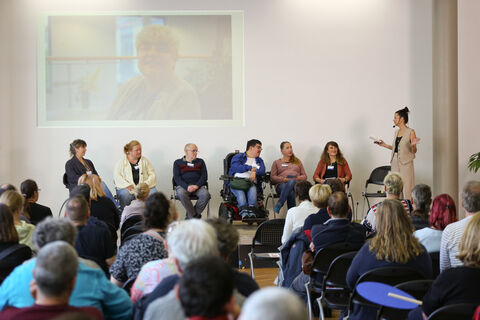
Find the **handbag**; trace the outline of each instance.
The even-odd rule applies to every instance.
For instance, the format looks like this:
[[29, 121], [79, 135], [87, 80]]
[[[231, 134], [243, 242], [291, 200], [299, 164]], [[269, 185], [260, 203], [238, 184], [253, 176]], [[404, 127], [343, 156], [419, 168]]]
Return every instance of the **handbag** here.
[[247, 191], [253, 184], [251, 180], [243, 178], [234, 178], [230, 183], [230, 187], [233, 189], [245, 191]]

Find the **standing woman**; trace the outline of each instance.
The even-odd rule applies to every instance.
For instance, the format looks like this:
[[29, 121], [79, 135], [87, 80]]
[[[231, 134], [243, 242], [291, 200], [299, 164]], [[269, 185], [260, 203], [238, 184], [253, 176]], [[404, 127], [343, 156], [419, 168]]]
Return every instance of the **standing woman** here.
[[414, 186], [414, 168], [413, 161], [415, 157], [415, 153], [417, 152], [417, 145], [420, 140], [421, 139], [416, 137], [415, 131], [407, 126], [409, 109], [406, 107], [395, 112], [393, 122], [399, 129], [395, 131], [394, 137], [392, 145], [388, 145], [382, 140], [373, 142], [392, 151], [391, 156], [391, 170], [400, 173], [401, 176], [404, 183], [403, 192], [403, 199], [410, 199], [412, 190]]
[[349, 167], [348, 163], [343, 156], [342, 152], [341, 152], [337, 143], [333, 141], [329, 141], [325, 146], [319, 162], [313, 176], [315, 182], [322, 184], [326, 182], [324, 181], [329, 178], [339, 178], [344, 185], [349, 182], [352, 178], [352, 174]]
[[119, 200], [121, 211], [135, 199], [134, 193], [134, 189], [139, 183], [143, 182], [147, 184], [150, 189], [150, 194], [155, 193], [156, 191], [156, 175], [152, 164], [146, 157], [142, 156], [142, 148], [140, 142], [133, 140], [124, 146], [124, 150], [125, 156], [116, 164], [114, 172], [114, 179], [117, 190], [117, 195]]
[[298, 181], [305, 181], [307, 178], [302, 162], [294, 155], [291, 143], [287, 141], [285, 141], [280, 144], [282, 158], [274, 161], [271, 170], [271, 182], [275, 185], [276, 191], [280, 196], [278, 201], [274, 208], [274, 213], [279, 213], [286, 200], [288, 209], [296, 206], [294, 187]]

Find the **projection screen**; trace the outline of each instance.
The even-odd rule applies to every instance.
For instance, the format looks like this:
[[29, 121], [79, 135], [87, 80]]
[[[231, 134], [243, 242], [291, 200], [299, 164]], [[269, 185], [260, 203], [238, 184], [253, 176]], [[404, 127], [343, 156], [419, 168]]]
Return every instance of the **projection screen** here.
[[37, 86], [38, 91], [37, 118], [38, 127], [125, 127], [146, 126], [152, 127], [219, 126], [242, 126], [244, 121], [243, 28], [243, 13], [239, 11], [218, 11], [150, 12], [123, 12], [119, 13], [91, 12], [82, 14], [65, 12], [45, 13], [39, 19], [38, 35]]

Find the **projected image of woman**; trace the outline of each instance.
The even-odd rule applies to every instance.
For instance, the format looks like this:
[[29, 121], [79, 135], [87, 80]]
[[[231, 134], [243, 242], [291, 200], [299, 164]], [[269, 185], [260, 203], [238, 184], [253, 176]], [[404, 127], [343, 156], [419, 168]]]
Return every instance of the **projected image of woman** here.
[[138, 67], [141, 75], [128, 80], [121, 86], [110, 109], [107, 120], [192, 120], [201, 119], [200, 106], [197, 94], [194, 88], [174, 72], [178, 56], [178, 42], [169, 27], [158, 25], [147, 25], [138, 35], [136, 39], [136, 45], [138, 61]]
[[414, 168], [413, 161], [415, 157], [415, 153], [417, 152], [417, 144], [421, 139], [416, 137], [415, 131], [407, 126], [409, 109], [406, 107], [395, 112], [393, 122], [399, 129], [395, 131], [392, 145], [387, 144], [382, 140], [373, 142], [392, 151], [391, 156], [391, 170], [400, 173], [404, 184], [403, 189], [403, 199], [411, 199], [411, 193], [414, 186]]

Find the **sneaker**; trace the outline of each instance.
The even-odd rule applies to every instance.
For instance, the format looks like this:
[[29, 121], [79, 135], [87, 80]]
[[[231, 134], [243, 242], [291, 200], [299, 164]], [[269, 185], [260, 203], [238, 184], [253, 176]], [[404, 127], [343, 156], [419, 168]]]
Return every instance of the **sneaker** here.
[[280, 204], [278, 201], [277, 203], [274, 208], [274, 210], [273, 208], [274, 213], [278, 214], [283, 206], [283, 204]]
[[242, 209], [239, 213], [242, 218], [243, 219], [247, 218], [251, 215], [249, 215], [249, 210], [245, 209]]
[[248, 213], [249, 218], [256, 218], [256, 216], [255, 211], [251, 210], [249, 210]]

